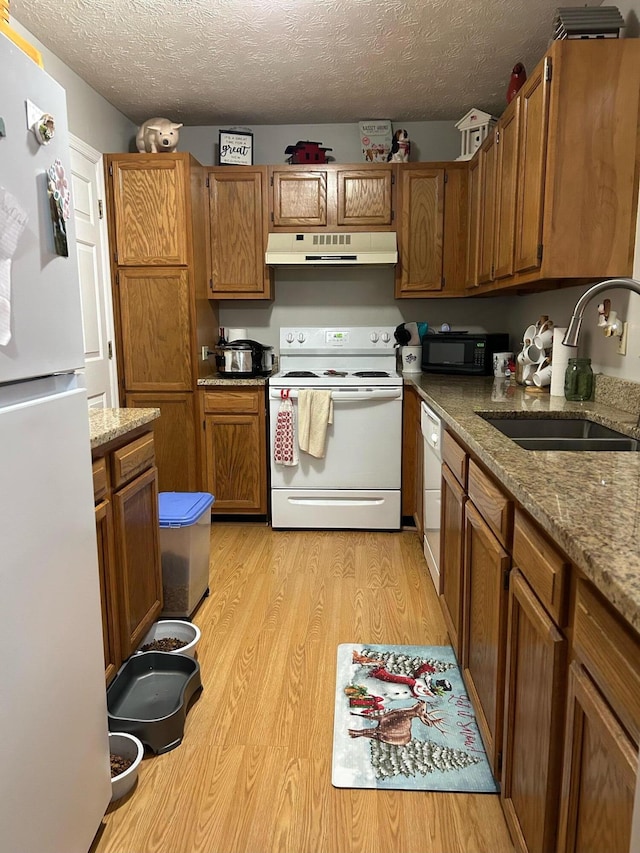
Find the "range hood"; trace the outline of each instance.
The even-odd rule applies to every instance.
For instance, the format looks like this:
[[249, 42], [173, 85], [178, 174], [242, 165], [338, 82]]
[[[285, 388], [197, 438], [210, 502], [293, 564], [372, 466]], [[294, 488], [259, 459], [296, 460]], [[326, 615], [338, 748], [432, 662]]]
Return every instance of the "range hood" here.
[[269, 233], [264, 263], [271, 266], [339, 266], [362, 265], [395, 265], [398, 259], [396, 235], [394, 232], [369, 232], [343, 233]]

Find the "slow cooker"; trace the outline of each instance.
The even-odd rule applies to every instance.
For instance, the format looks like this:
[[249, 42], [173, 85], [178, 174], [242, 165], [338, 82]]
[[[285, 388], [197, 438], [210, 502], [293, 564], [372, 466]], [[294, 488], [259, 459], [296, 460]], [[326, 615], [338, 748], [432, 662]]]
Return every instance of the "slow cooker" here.
[[248, 378], [258, 376], [268, 376], [272, 372], [273, 364], [273, 347], [264, 345], [256, 341], [247, 339], [248, 340], [236, 340], [214, 348], [216, 365], [219, 375], [225, 378]]

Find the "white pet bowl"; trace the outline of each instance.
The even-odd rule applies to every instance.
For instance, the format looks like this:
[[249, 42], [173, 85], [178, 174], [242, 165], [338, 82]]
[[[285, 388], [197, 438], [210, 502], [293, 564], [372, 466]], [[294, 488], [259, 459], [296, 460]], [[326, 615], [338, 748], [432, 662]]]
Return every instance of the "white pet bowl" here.
[[168, 637], [174, 637], [185, 642], [188, 644], [169, 653], [174, 654], [182, 654], [191, 657], [195, 657], [196, 647], [200, 639], [201, 635], [200, 629], [192, 623], [179, 620], [161, 620], [154, 623], [143, 639], [136, 653], [141, 653], [141, 647], [156, 640]]
[[123, 733], [109, 733], [109, 745], [110, 753], [133, 761], [133, 763], [127, 770], [111, 779], [111, 785], [112, 789], [111, 802], [118, 800], [127, 794], [136, 782], [138, 771], [138, 767], [144, 755], [144, 746], [138, 738], [130, 734], [122, 732]]

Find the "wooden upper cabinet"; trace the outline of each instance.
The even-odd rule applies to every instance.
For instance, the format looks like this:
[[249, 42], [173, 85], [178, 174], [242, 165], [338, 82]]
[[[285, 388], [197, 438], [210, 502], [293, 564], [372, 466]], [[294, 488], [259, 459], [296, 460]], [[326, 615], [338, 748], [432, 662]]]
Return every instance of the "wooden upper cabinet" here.
[[392, 167], [373, 170], [345, 170], [341, 169], [337, 171], [337, 225], [342, 226], [389, 226], [392, 220], [392, 186], [393, 174]]
[[479, 154], [470, 161], [468, 169], [468, 209], [467, 232], [466, 277], [466, 287], [475, 287], [478, 283], [479, 243], [480, 207], [481, 199], [481, 160]]
[[342, 231], [391, 230], [393, 217], [393, 194], [394, 168], [392, 164], [378, 165], [364, 164], [360, 167], [344, 167], [331, 164], [323, 166], [292, 166], [270, 167], [270, 202], [271, 214], [269, 228], [273, 231], [289, 231], [326, 229]]
[[327, 170], [308, 167], [297, 169], [271, 169], [272, 199], [272, 213], [271, 224], [276, 228], [296, 228], [308, 226], [323, 227], [327, 225], [328, 183]]
[[544, 62], [538, 65], [519, 93], [520, 115], [518, 187], [515, 226], [515, 247], [514, 270], [519, 273], [539, 268], [542, 255], [542, 219], [544, 207], [544, 190], [548, 126], [550, 61], [547, 57]]
[[445, 172], [443, 168], [430, 169], [420, 165], [408, 165], [398, 169], [398, 202], [399, 212], [397, 228], [399, 260], [396, 269], [396, 296], [418, 296], [430, 291], [440, 291], [443, 286], [444, 179]]
[[496, 150], [495, 141], [495, 131], [492, 131], [483, 143], [480, 149], [481, 172], [480, 177], [481, 188], [480, 193], [478, 259], [478, 284], [488, 283], [493, 279], [494, 267], [495, 207]]
[[267, 224], [266, 213], [267, 194], [266, 190], [267, 174], [266, 167], [222, 167], [208, 171], [209, 228], [210, 238], [210, 298], [254, 299], [271, 297], [272, 273], [265, 265], [265, 255]]
[[189, 391], [194, 381], [191, 357], [189, 275], [185, 269], [149, 268], [121, 269], [117, 277], [122, 341], [121, 367], [127, 391]]
[[520, 108], [520, 99], [514, 99], [496, 127], [495, 133], [496, 157], [495, 220], [494, 263], [494, 278], [499, 279], [513, 274], [518, 166], [518, 143]]
[[176, 266], [188, 264], [185, 164], [182, 159], [170, 154], [148, 156], [138, 155], [130, 159], [113, 159], [109, 166], [115, 211], [115, 241], [116, 263], [121, 266], [166, 265]]

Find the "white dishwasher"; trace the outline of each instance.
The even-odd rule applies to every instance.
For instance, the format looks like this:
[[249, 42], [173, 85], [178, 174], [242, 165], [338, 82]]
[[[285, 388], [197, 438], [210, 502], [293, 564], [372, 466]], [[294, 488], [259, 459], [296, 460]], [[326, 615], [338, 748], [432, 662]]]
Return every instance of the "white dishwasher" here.
[[421, 429], [424, 442], [423, 465], [423, 483], [424, 497], [423, 502], [424, 554], [437, 594], [441, 593], [439, 568], [440, 546], [441, 479], [441, 420], [425, 402], [421, 402]]

